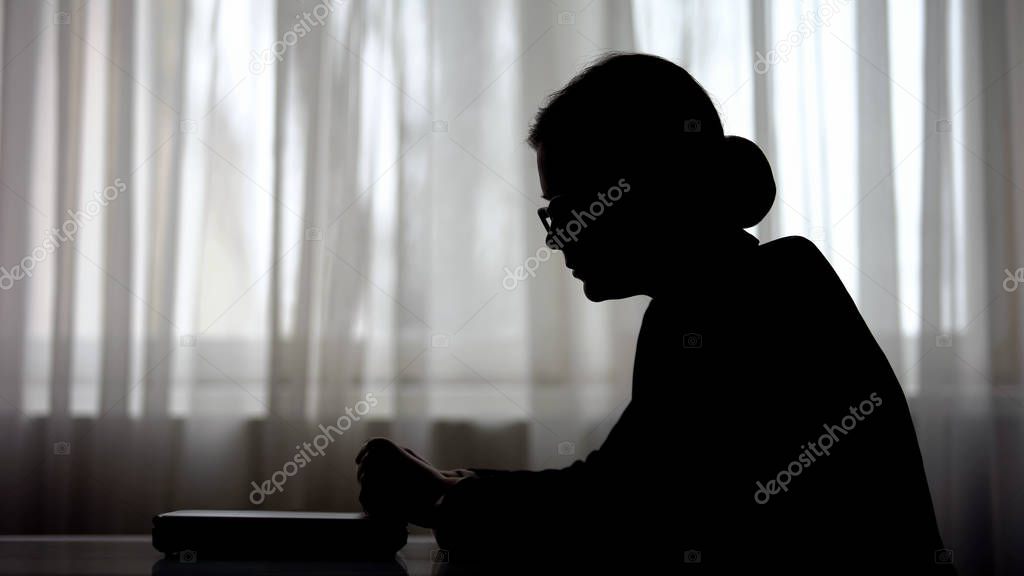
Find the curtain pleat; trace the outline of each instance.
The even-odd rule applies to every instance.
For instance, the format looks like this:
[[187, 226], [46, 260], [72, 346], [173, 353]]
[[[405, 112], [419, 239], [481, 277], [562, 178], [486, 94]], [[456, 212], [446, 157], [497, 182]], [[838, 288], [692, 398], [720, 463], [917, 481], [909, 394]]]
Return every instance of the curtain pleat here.
[[[54, 226], [61, 227], [69, 212], [73, 212], [78, 206], [79, 150], [81, 130], [82, 62], [81, 47], [76, 38], [84, 35], [84, 13], [57, 31], [57, 70], [58, 94], [56, 131], [65, 136], [57, 141], [56, 159], [59, 169], [57, 175]], [[70, 423], [71, 357], [73, 343], [74, 287], [76, 259], [73, 252], [59, 250], [54, 253], [56, 265], [52, 342], [52, 365], [50, 379], [50, 416], [48, 420], [49, 438], [70, 439]], [[46, 502], [46, 517], [54, 519], [56, 525], [66, 530], [71, 515], [69, 479], [53, 465], [46, 475], [47, 493], [52, 496]], [[59, 13], [71, 14], [76, 5], [69, 0], [59, 3]]]
[[172, 320], [177, 303], [177, 287], [176, 276], [179, 254], [182, 172], [185, 141], [180, 133], [189, 75], [188, 66], [190, 59], [186, 37], [192, 2], [188, 0], [174, 3], [153, 3], [148, 6], [148, 32], [155, 37], [149, 52], [149, 67], [162, 72], [152, 75], [155, 92], [169, 96], [169, 105], [155, 103], [150, 112], [150, 147], [157, 150], [147, 167], [150, 209], [147, 220], [150, 254], [148, 259], [145, 318], [146, 352], [142, 365], [147, 372], [145, 377], [143, 411], [145, 417], [160, 419], [169, 415], [172, 388], [173, 364], [165, 359], [178, 343], [177, 329]]
[[856, 2], [858, 60], [857, 67], [858, 107], [858, 196], [861, 200], [857, 207], [859, 253], [872, 256], [862, 259], [859, 265], [863, 277], [859, 289], [859, 300], [864, 318], [887, 356], [896, 374], [903, 375], [897, 251], [893, 249], [897, 244], [894, 186], [896, 163], [892, 141], [891, 90], [887, 14], [887, 2], [882, 0]]
[[[434, 40], [429, 12], [431, 5], [425, 1], [405, 4], [389, 4], [386, 42], [393, 46], [387, 70], [392, 73], [397, 138], [393, 152], [398, 163], [394, 168], [395, 180], [394, 201], [395, 245], [393, 307], [394, 352], [391, 370], [393, 384], [383, 382], [370, 386], [368, 390], [387, 390], [395, 394], [395, 419], [390, 434], [421, 454], [432, 453], [433, 430], [425, 414], [429, 413], [428, 397], [423, 391], [427, 352], [435, 335], [425, 320], [429, 311], [431, 287], [421, 280], [430, 276], [431, 254], [431, 223], [425, 216], [430, 213], [431, 149], [422, 141], [432, 135], [433, 119], [428, 107], [433, 105], [429, 68]], [[371, 201], [380, 200], [376, 191], [370, 190]]]
[[[754, 103], [754, 140], [759, 146], [772, 166], [776, 166], [777, 158], [774, 149], [777, 143], [775, 131], [773, 93], [774, 77], [770, 68], [761, 69], [756, 56], [768, 54], [770, 50], [770, 33], [771, 29], [769, 5], [761, 0], [750, 0], [750, 33], [753, 52], [751, 65], [755, 73], [753, 77]], [[778, 236], [778, 210], [773, 210], [756, 226], [756, 232], [759, 237], [770, 238]]]
[[[325, 199], [324, 248], [324, 286], [335, 287], [321, 293], [323, 331], [320, 337], [320, 357], [317, 420], [325, 420], [343, 410], [351, 390], [365, 373], [365, 343], [355, 336], [351, 327], [357, 324], [363, 302], [357, 288], [364, 281], [347, 266], [365, 267], [368, 258], [366, 206], [360, 203], [359, 168], [360, 149], [354, 136], [363, 130], [361, 111], [363, 103], [360, 91], [361, 82], [365, 73], [358, 56], [349, 46], [360, 47], [363, 3], [352, 3], [340, 7], [337, 13], [338, 19], [329, 33], [329, 49], [332, 54], [329, 80], [331, 113], [327, 120], [329, 128], [327, 137], [330, 157], [326, 170], [330, 195]], [[337, 253], [344, 261], [334, 258], [330, 251]], [[336, 297], [338, 293], [353, 295], [345, 298]]]
[[29, 288], [25, 279], [14, 280], [12, 270], [21, 264], [32, 248], [28, 235], [30, 219], [47, 216], [35, 208], [32, 197], [31, 155], [35, 133], [33, 123], [36, 105], [34, 90], [38, 74], [40, 46], [37, 41], [46, 16], [38, 2], [7, 2], [4, 9], [2, 122], [2, 137], [0, 141], [3, 193], [0, 197], [0, 255], [5, 268], [3, 297], [0, 301], [0, 320], [3, 326], [0, 350], [0, 407], [4, 414], [21, 413], [24, 358], [26, 342], [26, 305]]
[[115, 186], [118, 181], [126, 183], [127, 191], [106, 207], [104, 262], [106, 276], [104, 284], [101, 407], [109, 415], [127, 415], [132, 343], [131, 305], [132, 301], [132, 249], [134, 245], [132, 234], [132, 195], [137, 192], [133, 187], [133, 109], [134, 83], [130, 75], [134, 67], [135, 6], [130, 2], [112, 2], [110, 6], [110, 36], [107, 50], [110, 56], [107, 92], [107, 147], [105, 181]]
[[31, 218], [46, 218], [34, 204], [30, 159], [35, 134], [31, 127], [36, 107], [34, 88], [41, 59], [37, 38], [45, 16], [40, 4], [33, 2], [8, 2], [2, 7], [3, 39], [0, 55], [3, 59], [2, 92], [0, 103], [0, 184], [0, 265], [4, 265], [0, 303], [0, 402], [4, 443], [0, 444], [4, 460], [12, 464], [12, 473], [0, 475], [0, 484], [7, 494], [16, 495], [9, 499], [10, 508], [2, 521], [5, 529], [31, 524], [36, 502], [33, 480], [44, 470], [45, 454], [40, 454], [40, 443], [32, 444], [33, 436], [30, 423], [24, 419], [22, 390], [27, 333], [27, 304], [30, 287], [27, 279], [16, 280], [10, 276], [15, 266], [20, 266], [30, 250], [29, 226]]

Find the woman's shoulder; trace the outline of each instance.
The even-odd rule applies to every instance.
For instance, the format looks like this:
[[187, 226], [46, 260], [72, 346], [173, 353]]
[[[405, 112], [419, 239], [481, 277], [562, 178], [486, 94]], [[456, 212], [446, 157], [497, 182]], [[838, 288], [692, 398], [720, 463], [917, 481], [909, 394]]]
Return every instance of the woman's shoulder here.
[[831, 269], [826, 258], [812, 241], [802, 236], [793, 235], [780, 238], [762, 244], [757, 247], [757, 252], [760, 259], [780, 266], [791, 266], [797, 269], [807, 269], [824, 265]]
[[829, 261], [813, 242], [801, 236], [787, 236], [760, 245], [757, 249], [756, 265], [766, 284], [780, 288], [785, 288], [805, 295], [807, 290], [813, 295], [817, 290], [831, 291], [842, 288], [845, 293], [845, 288]]
[[759, 254], [757, 259], [759, 271], [764, 278], [764, 296], [773, 303], [774, 313], [789, 319], [792, 324], [817, 325], [824, 329], [853, 331], [855, 327], [863, 327], [863, 319], [853, 298], [829, 261], [813, 242], [800, 236], [789, 236], [766, 243], [758, 247]]
[[654, 324], [656, 318], [697, 317], [708, 315], [720, 318], [723, 308], [743, 317], [752, 311], [771, 309], [781, 313], [792, 314], [794, 308], [812, 313], [824, 306], [831, 308], [853, 305], [848, 292], [828, 260], [813, 242], [801, 236], [788, 236], [757, 245], [751, 251], [746, 251], [721, 272], [722, 278], [701, 291], [682, 287], [675, 293], [657, 297], [650, 302], [645, 314], [645, 324]]

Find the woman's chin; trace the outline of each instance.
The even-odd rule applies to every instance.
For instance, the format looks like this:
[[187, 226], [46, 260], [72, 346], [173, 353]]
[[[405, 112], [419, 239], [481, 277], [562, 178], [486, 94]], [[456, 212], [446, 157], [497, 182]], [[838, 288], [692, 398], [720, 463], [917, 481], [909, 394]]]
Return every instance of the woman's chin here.
[[612, 282], [605, 281], [604, 279], [588, 278], [580, 278], [585, 296], [592, 302], [599, 302], [609, 300], [626, 298], [634, 296], [638, 294], [638, 292]]
[[584, 294], [591, 302], [600, 302], [608, 299], [607, 295], [594, 286], [593, 282], [584, 281], [582, 281]]

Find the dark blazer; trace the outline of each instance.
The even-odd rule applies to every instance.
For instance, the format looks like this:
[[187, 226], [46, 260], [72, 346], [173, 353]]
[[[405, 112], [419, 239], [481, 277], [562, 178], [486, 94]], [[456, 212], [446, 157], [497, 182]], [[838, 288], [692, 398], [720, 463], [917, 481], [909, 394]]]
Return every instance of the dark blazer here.
[[633, 564], [668, 562], [676, 568], [712, 570], [717, 566], [840, 570], [865, 565], [922, 574], [950, 568], [935, 561], [940, 539], [914, 426], [901, 385], [837, 275], [812, 242], [800, 237], [788, 237], [761, 245], [750, 235], [749, 242], [731, 253], [729, 262], [692, 279], [697, 272], [680, 269], [678, 291], [653, 298], [646, 311], [637, 346], [631, 401], [600, 449], [565, 469], [536, 471], [479, 471], [450, 490], [440, 505], [435, 536], [456, 557], [542, 558], [546, 561], [574, 558]]

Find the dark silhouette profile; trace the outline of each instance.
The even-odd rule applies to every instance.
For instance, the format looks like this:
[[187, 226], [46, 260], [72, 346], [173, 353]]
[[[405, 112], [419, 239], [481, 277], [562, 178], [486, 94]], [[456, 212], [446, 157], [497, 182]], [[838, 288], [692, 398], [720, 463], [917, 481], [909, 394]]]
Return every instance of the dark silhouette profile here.
[[601, 447], [567, 468], [538, 471], [437, 470], [417, 455], [382, 438], [369, 441], [358, 456], [361, 501], [368, 514], [393, 515], [433, 529], [439, 544], [456, 560], [545, 563], [589, 561], [601, 566], [643, 566], [722, 573], [724, 568], [754, 568], [758, 573], [841, 572], [911, 574], [953, 571], [940, 537], [912, 418], [899, 381], [834, 270], [812, 242], [797, 236], [762, 243], [744, 230], [760, 222], [775, 201], [775, 183], [767, 159], [752, 141], [724, 134], [719, 116], [708, 94], [683, 68], [663, 59], [641, 54], [612, 54], [581, 72], [540, 110], [530, 132], [546, 205], [540, 210], [549, 246], [560, 251], [591, 301], [650, 295], [636, 350], [631, 401]]

